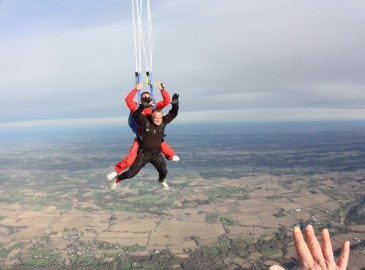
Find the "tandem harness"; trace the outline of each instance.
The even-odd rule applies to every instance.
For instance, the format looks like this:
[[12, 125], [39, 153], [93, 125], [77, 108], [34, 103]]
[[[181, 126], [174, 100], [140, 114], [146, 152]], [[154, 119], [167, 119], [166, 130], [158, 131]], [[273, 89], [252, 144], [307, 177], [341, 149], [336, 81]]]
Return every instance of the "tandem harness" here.
[[[165, 124], [163, 121], [160, 126], [157, 126], [157, 127], [152, 124], [150, 119], [146, 119], [146, 123], [144, 129], [139, 133], [141, 133], [137, 140], [138, 140], [139, 144], [141, 144], [143, 140], [143, 138], [146, 133], [157, 134], [157, 136], [161, 138], [161, 142], [163, 142], [163, 137], [165, 136], [164, 132]], [[155, 155], [160, 156], [161, 152], [161, 148], [150, 148], [152, 149], [139, 147], [138, 152], [138, 154], [144, 153], [148, 155], [151, 159], [151, 155]]]
[[165, 125], [166, 124], [162, 121], [161, 125], [156, 128], [154, 128], [151, 124], [150, 119], [147, 119], [145, 128], [142, 132], [141, 137], [147, 132], [154, 134], [158, 133], [162, 133], [163, 134], [162, 137], [167, 136], [164, 133]]
[[145, 132], [150, 132], [153, 134], [159, 133], [163, 133], [163, 136], [161, 137], [165, 137], [164, 131], [165, 127], [165, 123], [162, 121], [161, 125], [156, 129], [153, 128], [149, 119], [146, 120], [146, 124], [145, 129], [141, 131], [141, 134], [139, 134], [138, 126], [137, 122], [133, 119], [133, 115], [134, 114], [130, 113], [128, 120], [129, 127], [131, 128], [137, 139], [142, 140], [142, 137]]

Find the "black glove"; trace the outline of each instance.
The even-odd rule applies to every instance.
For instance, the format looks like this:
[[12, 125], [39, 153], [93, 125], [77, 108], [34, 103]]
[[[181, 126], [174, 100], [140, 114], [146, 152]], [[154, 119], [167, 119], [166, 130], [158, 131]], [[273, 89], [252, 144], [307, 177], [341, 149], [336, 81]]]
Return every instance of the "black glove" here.
[[174, 93], [172, 99], [171, 104], [174, 105], [179, 105], [179, 94]]
[[145, 97], [141, 99], [141, 106], [145, 107], [143, 108], [152, 107], [152, 98], [150, 97]]

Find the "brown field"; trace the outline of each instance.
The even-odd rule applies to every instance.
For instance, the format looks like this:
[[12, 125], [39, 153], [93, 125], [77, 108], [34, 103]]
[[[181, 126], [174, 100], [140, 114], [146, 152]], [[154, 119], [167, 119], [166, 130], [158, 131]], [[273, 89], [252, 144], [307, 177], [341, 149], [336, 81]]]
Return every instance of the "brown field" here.
[[308, 195], [296, 197], [292, 199], [296, 202], [296, 203], [303, 206], [307, 209], [311, 208], [315, 206], [323, 204], [326, 200], [330, 200], [331, 198], [327, 196], [323, 195], [309, 195], [308, 193]]
[[[214, 246], [221, 237], [247, 239], [254, 242], [260, 239], [270, 240], [281, 226], [291, 228], [303, 220], [312, 220], [313, 216], [318, 220], [328, 220], [328, 211], [338, 210], [341, 204], [331, 196], [322, 193], [318, 187], [308, 189], [305, 182], [315, 179], [322, 182], [320, 187], [335, 188], [335, 181], [327, 177], [339, 177], [338, 173], [323, 175], [314, 175], [309, 179], [293, 180], [289, 177], [279, 177], [266, 174], [232, 180], [222, 179], [215, 181], [196, 179], [180, 190], [173, 187], [184, 182], [180, 179], [170, 181], [173, 190], [168, 192], [151, 190], [153, 199], [157, 198], [151, 207], [152, 211], [140, 213], [131, 211], [120, 211], [106, 210], [99, 206], [97, 200], [84, 200], [79, 202], [75, 196], [72, 200], [72, 209], [62, 210], [53, 205], [36, 209], [28, 205], [0, 203], [0, 240], [3, 249], [11, 249], [18, 241], [24, 244], [23, 248], [11, 250], [7, 257], [0, 259], [0, 267], [20, 262], [14, 258], [26, 253], [26, 249], [32, 247], [29, 243], [45, 243], [62, 254], [62, 258], [66, 258], [65, 250], [76, 241], [83, 241], [87, 243], [98, 241], [116, 246], [106, 250], [100, 248], [93, 251], [93, 256], [98, 257], [110, 254], [103, 257], [103, 261], [113, 261], [113, 255], [123, 252], [120, 247], [130, 247], [137, 246], [142, 248], [134, 251], [134, 255], [147, 256], [156, 250], [167, 249], [180, 258], [188, 258], [190, 250], [199, 249], [204, 246]], [[344, 240], [364, 239], [365, 235], [365, 225], [349, 227], [353, 232], [346, 234], [337, 234], [333, 236], [334, 248], [339, 248]], [[126, 185], [119, 194], [115, 194], [123, 199], [123, 206], [133, 206], [146, 198]], [[248, 264], [246, 260], [236, 257], [224, 259], [238, 263], [243, 267]], [[352, 254], [355, 266], [361, 262], [361, 253]], [[108, 190], [104, 197], [107, 202], [114, 198]], [[288, 188], [284, 188], [280, 183], [285, 180], [291, 180]], [[219, 190], [226, 188], [232, 195], [228, 193], [219, 194]], [[269, 256], [281, 256], [281, 251], [274, 252]], [[87, 191], [85, 196], [89, 197], [93, 196], [93, 191]], [[71, 196], [69, 192], [60, 196], [65, 199]], [[288, 254], [295, 254], [292, 244]], [[159, 207], [166, 202], [172, 207]], [[260, 258], [258, 253], [249, 259]], [[42, 192], [33, 192], [38, 196], [42, 196]], [[281, 211], [285, 212], [280, 216], [274, 216]], [[31, 190], [27, 189], [27, 194], [33, 194]], [[213, 200], [207, 194], [213, 194]], [[146, 186], [146, 182], [139, 185]], [[70, 263], [67, 258], [65, 264]], [[163, 196], [157, 197], [160, 192]]]
[[213, 224], [203, 223], [189, 222], [174, 220], [166, 220], [165, 222], [161, 223], [155, 231], [151, 233], [151, 238], [159, 238], [162, 242], [166, 242], [165, 238], [171, 238], [184, 239], [193, 236], [197, 236], [201, 239], [205, 239], [216, 238], [220, 236], [226, 234], [222, 224]]

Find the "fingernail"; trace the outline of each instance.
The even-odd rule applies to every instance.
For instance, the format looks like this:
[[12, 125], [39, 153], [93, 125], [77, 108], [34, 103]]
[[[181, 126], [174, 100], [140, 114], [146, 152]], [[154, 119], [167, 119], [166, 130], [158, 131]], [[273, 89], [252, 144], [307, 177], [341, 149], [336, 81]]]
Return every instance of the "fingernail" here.
[[306, 228], [308, 230], [313, 230], [313, 226], [310, 224], [308, 224]]
[[294, 231], [296, 232], [300, 232], [300, 230], [301, 232], [300, 227], [296, 227], [298, 226], [294, 227]]

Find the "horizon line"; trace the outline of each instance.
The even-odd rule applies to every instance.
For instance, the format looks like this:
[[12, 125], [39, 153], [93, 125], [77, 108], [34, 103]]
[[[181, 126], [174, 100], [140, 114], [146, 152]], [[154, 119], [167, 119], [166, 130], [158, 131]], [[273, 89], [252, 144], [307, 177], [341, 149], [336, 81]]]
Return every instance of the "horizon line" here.
[[[85, 126], [108, 126], [124, 124], [128, 125], [128, 117], [124, 116], [117, 117], [76, 118], [66, 119], [60, 119], [38, 120], [20, 121], [16, 122], [0, 123], [0, 129], [34, 128], [51, 127], [62, 127]], [[237, 119], [209, 119], [198, 118], [194, 119], [176, 119], [173, 124], [184, 124], [189, 123], [193, 124], [200, 123], [238, 123], [287, 123], [299, 122], [301, 123], [310, 122], [316, 123], [325, 122], [364, 122], [365, 119], [306, 119], [302, 118], [296, 119], [291, 118], [283, 119], [240, 119], [238, 122]]]

